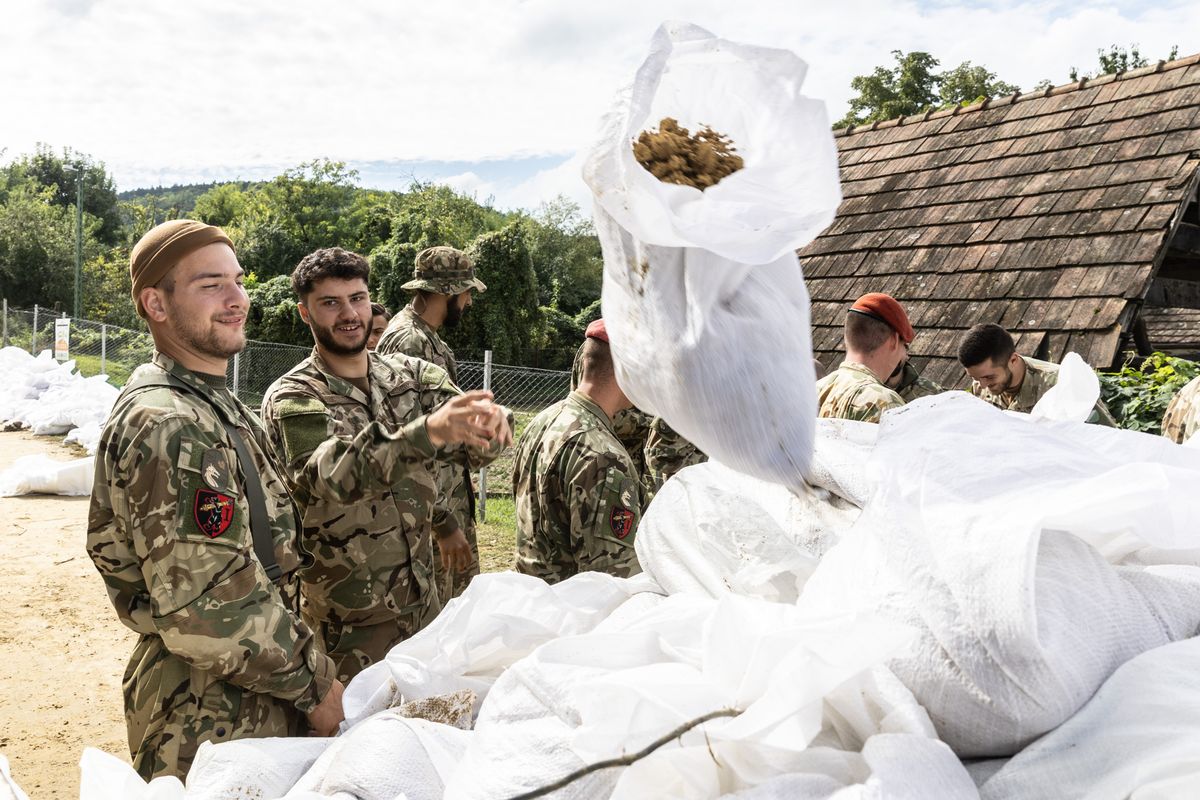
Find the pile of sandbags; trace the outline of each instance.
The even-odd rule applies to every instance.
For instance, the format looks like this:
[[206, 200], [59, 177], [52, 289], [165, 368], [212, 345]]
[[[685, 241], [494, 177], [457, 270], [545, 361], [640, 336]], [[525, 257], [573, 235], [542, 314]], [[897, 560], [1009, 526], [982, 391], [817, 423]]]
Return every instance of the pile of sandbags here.
[[[19, 348], [7, 347], [0, 350], [0, 373], [5, 374], [5, 383], [0, 388], [0, 430], [28, 429], [35, 435], [66, 435], [64, 441], [77, 443], [91, 455], [96, 452], [102, 427], [120, 391], [107, 382], [107, 376], [101, 375], [86, 378], [76, 372], [73, 360], [58, 364], [47, 350], [36, 357]], [[0, 474], [0, 497], [39, 493], [74, 496], [90, 494], [93, 474], [93, 457], [63, 462], [35, 455], [19, 459]]]

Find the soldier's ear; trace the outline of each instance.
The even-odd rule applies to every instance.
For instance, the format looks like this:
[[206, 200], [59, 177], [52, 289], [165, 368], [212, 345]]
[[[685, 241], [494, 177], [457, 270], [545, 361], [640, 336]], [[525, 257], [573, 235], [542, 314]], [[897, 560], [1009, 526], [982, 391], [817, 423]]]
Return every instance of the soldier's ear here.
[[299, 301], [296, 305], [302, 320], [306, 324], [310, 324], [310, 318], [308, 308], [303, 301]]
[[139, 296], [142, 306], [151, 320], [161, 323], [166, 321], [167, 317], [162, 291], [156, 287], [145, 287], [141, 292]]

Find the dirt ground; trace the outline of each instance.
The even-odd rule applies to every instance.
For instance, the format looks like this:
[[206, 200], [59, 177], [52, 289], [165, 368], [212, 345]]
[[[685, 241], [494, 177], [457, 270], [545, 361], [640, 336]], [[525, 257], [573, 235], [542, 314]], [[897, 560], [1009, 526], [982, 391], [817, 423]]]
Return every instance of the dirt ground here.
[[[0, 608], [8, 610], [8, 623], [0, 628], [0, 752], [9, 759], [13, 778], [32, 799], [79, 797], [79, 759], [85, 746], [95, 747], [129, 760], [122, 709], [121, 678], [135, 635], [118, 622], [102, 583], [85, 550], [88, 498], [34, 496], [0, 499]], [[22, 432], [0, 432], [0, 472], [21, 456], [43, 453], [59, 461], [78, 457], [53, 437], [37, 437]]]

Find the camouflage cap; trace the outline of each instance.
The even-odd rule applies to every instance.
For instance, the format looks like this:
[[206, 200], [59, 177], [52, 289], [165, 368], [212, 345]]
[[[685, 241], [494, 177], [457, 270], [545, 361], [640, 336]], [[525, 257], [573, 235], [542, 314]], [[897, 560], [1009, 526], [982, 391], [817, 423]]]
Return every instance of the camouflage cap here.
[[422, 250], [415, 258], [414, 279], [404, 284], [402, 288], [409, 291], [424, 290], [440, 294], [455, 295], [472, 289], [479, 293], [486, 291], [486, 285], [476, 277], [473, 263], [469, 256], [457, 249], [446, 246], [436, 246]]

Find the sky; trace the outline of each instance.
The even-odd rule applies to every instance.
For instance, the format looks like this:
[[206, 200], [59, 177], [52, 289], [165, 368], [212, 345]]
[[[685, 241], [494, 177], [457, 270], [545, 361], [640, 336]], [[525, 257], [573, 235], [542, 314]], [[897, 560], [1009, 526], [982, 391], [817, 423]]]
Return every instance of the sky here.
[[1097, 47], [1135, 44], [1153, 61], [1178, 44], [1181, 57], [1200, 51], [1200, 2], [907, 2], [903, 0], [722, 0], [439, 0], [203, 0], [21, 0], [0, 6], [0, 162], [33, 150], [38, 142], [79, 150], [106, 164], [120, 190], [168, 184], [267, 178], [315, 157], [344, 161], [359, 171], [362, 186], [403, 190], [413, 179], [442, 182], [503, 208], [534, 208], [562, 193], [586, 206], [588, 192], [579, 175], [582, 162], [617, 91], [630, 82], [660, 22], [672, 19], [690, 21], [730, 40], [791, 49], [810, 65], [804, 93], [825, 101], [831, 121], [845, 115], [852, 77], [892, 63], [891, 50], [931, 52], [946, 69], [968, 60], [1027, 90], [1043, 79], [1066, 84], [1070, 68], [1095, 69]]

